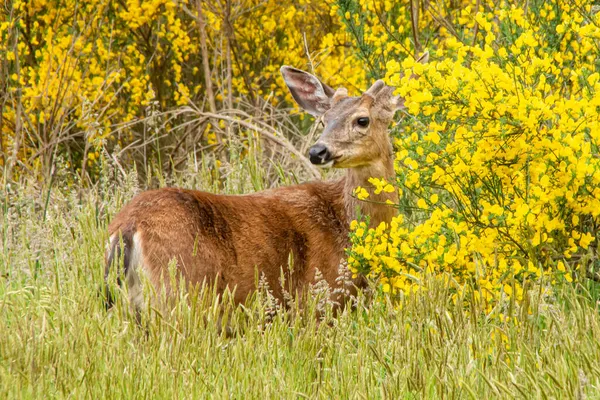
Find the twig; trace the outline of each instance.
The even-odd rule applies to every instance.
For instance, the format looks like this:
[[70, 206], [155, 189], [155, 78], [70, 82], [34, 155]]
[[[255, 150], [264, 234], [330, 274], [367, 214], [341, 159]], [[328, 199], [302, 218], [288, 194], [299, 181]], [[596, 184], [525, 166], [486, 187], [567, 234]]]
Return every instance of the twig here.
[[315, 72], [314, 64], [313, 63], [310, 53], [306, 36], [306, 32], [303, 32], [303, 38], [305, 54], [306, 54], [309, 64], [311, 72], [312, 73], [314, 74]]
[[231, 0], [226, 0], [226, 4], [224, 16], [225, 20], [226, 34], [226, 47], [227, 77], [227, 81], [226, 85], [227, 89], [227, 93], [228, 107], [233, 109], [232, 88], [232, 64], [231, 55], [232, 57], [231, 42], [233, 28], [231, 24]]
[[[21, 91], [20, 89], [16, 91], [16, 107], [15, 130], [12, 153], [8, 161], [6, 172], [7, 181], [10, 181], [12, 177], [12, 171], [18, 159], [18, 154], [20, 149], [21, 141], [23, 135], [22, 116], [23, 112], [22, 108]], [[19, 32], [17, 27], [15, 34], [14, 44], [15, 64], [17, 79], [19, 82], [21, 77], [18, 48], [18, 38]]]
[[589, 271], [586, 271], [586, 277], [591, 280], [595, 282], [600, 282], [600, 274]]
[[[209, 62], [209, 58], [207, 45], [206, 24], [202, 8], [202, 0], [196, 0], [197, 12], [197, 23], [200, 37], [201, 53], [205, 83], [209, 106], [211, 113], [216, 113], [216, 107], [213, 90], [211, 76], [211, 72]], [[221, 143], [220, 133], [216, 132], [218, 142]]]
[[456, 31], [451, 23], [445, 18], [443, 16], [440, 11], [435, 8], [431, 3], [428, 8], [427, 6], [427, 11], [429, 11], [433, 19], [439, 24], [443, 26], [454, 36], [460, 41], [462, 42], [462, 38], [460, 36]]
[[323, 124], [323, 122], [322, 117], [319, 117], [315, 122], [311, 128], [308, 135], [307, 134], [307, 138], [301, 148], [301, 153], [304, 154], [308, 151], [308, 147], [312, 144], [314, 137], [319, 127], [319, 125]]
[[[321, 174], [317, 168], [313, 166], [305, 156], [301, 153], [284, 137], [275, 136], [275, 134], [269, 132], [254, 124], [228, 116], [220, 114], [203, 112], [201, 111], [196, 111], [190, 108], [184, 108], [183, 111], [188, 111], [197, 113], [201, 116], [207, 117], [211, 119], [217, 119], [240, 125], [255, 131], [272, 142], [275, 143], [284, 148], [297, 157], [314, 178], [319, 179], [321, 178]], [[275, 133], [277, 132], [273, 129]]]
[[[474, 47], [476, 43], [476, 39], [479, 31], [479, 25], [476, 19], [474, 29], [473, 38], [471, 46]], [[480, 4], [480, 0], [477, 0], [476, 4], [476, 8], [475, 12], [477, 13], [479, 12]]]
[[416, 0], [416, 6], [415, 4], [415, 0], [410, 0], [410, 7], [411, 21], [413, 37], [416, 55], [421, 53], [421, 45], [418, 38], [418, 30], [419, 8], [419, 3], [418, 5], [419, 0]]

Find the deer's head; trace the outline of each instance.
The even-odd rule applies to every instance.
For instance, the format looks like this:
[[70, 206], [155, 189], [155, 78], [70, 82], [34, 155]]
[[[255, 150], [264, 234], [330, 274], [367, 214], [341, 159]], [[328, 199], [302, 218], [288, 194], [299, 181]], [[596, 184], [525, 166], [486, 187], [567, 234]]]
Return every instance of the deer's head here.
[[309, 149], [309, 159], [313, 164], [325, 167], [348, 168], [365, 167], [389, 158], [392, 151], [387, 129], [396, 111], [403, 107], [404, 99], [393, 95], [394, 89], [378, 79], [370, 88], [359, 97], [349, 97], [346, 88], [333, 89], [311, 74], [288, 66], [282, 66], [281, 72], [290, 91], [295, 100], [304, 110], [317, 117], [323, 116], [324, 129], [320, 139]]

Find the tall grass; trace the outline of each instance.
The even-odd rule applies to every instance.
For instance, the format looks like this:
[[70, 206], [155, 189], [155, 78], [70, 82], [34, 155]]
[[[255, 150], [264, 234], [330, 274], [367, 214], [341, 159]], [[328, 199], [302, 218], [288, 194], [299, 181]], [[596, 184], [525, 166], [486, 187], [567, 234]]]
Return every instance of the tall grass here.
[[[210, 290], [175, 303], [172, 309], [151, 310], [143, 327], [137, 325], [122, 301], [108, 313], [97, 290], [103, 279], [103, 258], [107, 222], [120, 206], [138, 191], [136, 175], [125, 175], [107, 163], [97, 186], [83, 193], [65, 185], [65, 178], [41, 186], [30, 181], [17, 188], [2, 184], [0, 270], [0, 398], [444, 398], [579, 398], [600, 396], [600, 318], [597, 304], [583, 287], [560, 287], [556, 298], [539, 297], [533, 290], [530, 295], [531, 313], [511, 307], [487, 316], [472, 301], [470, 310], [454, 305], [451, 288], [434, 281], [427, 282], [427, 294], [405, 298], [401, 305], [393, 306], [377, 295], [370, 302], [360, 297], [355, 308], [319, 324], [308, 310], [316, 308], [318, 299], [309, 299], [304, 311], [295, 309], [273, 315], [265, 292], [244, 307], [219, 306]], [[211, 164], [190, 162], [188, 171], [174, 178], [159, 177], [159, 183], [238, 193], [295, 181], [282, 173], [273, 181], [264, 180], [260, 160], [246, 156], [245, 161], [229, 167], [218, 185]], [[230, 315], [229, 324], [235, 333], [231, 338], [218, 333], [218, 319], [225, 308]]]

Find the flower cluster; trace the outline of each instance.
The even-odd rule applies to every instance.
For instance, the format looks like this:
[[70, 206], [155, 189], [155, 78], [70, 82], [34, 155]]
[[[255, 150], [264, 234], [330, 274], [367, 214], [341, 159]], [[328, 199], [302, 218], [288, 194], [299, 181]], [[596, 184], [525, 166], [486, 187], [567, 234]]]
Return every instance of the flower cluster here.
[[364, 223], [354, 226], [349, 264], [352, 270], [380, 278], [384, 291], [396, 294], [418, 291], [424, 278], [428, 275], [446, 279], [460, 291], [469, 286], [490, 311], [504, 295], [521, 302], [526, 282], [545, 277], [545, 282], [570, 281], [576, 275], [585, 276], [597, 258], [597, 229], [600, 212], [600, 77], [599, 73], [600, 17], [589, 5], [574, 6], [570, 1], [532, 3], [527, 10], [506, 1], [500, 9], [477, 3], [464, 8], [459, 15], [460, 23], [452, 26], [453, 35], [440, 40], [431, 51], [431, 62], [423, 66], [412, 59], [386, 62], [386, 77], [405, 98], [408, 116], [399, 125], [395, 142], [397, 182], [400, 188], [400, 214], [390, 224], [368, 229]]

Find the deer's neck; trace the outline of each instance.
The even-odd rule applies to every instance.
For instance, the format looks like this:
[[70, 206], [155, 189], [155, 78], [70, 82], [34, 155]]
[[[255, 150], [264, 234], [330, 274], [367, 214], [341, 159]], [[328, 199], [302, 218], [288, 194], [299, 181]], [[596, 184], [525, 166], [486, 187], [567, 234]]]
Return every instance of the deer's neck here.
[[[364, 216], [368, 215], [370, 218], [370, 227], [377, 227], [381, 222], [385, 222], [389, 223], [396, 214], [396, 208], [385, 203], [388, 199], [394, 204], [398, 204], [398, 196], [397, 189], [390, 193], [383, 191], [375, 195], [375, 188], [372, 184], [368, 182], [369, 178], [384, 178], [390, 183], [395, 182], [395, 174], [393, 160], [391, 155], [367, 167], [363, 167], [348, 169], [345, 179], [344, 190], [344, 201], [347, 217], [351, 220], [355, 219], [358, 213]], [[359, 186], [363, 188], [370, 194], [365, 201], [358, 200], [353, 194], [354, 189]]]

